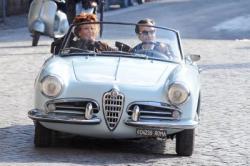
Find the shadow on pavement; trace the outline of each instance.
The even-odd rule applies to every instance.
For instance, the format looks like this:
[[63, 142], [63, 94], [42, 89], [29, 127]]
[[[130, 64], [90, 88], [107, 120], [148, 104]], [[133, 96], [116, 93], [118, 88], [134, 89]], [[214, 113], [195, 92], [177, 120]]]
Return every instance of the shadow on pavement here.
[[[35, 148], [33, 143], [34, 129], [34, 125], [15, 125], [8, 127], [4, 128], [0, 128], [0, 141], [1, 139], [0, 148], [1, 150], [0, 163], [29, 163], [33, 162], [40, 163], [68, 163], [96, 165], [102, 165], [106, 163], [110, 164], [129, 163], [150, 163], [150, 160], [157, 160], [161, 158], [174, 158], [179, 156], [172, 154], [166, 153], [166, 144], [164, 140], [155, 140], [151, 139], [137, 140], [115, 140], [95, 139], [80, 137], [66, 137], [58, 139], [56, 144], [52, 147], [46, 148]], [[132, 158], [132, 161], [127, 161], [128, 158]]]

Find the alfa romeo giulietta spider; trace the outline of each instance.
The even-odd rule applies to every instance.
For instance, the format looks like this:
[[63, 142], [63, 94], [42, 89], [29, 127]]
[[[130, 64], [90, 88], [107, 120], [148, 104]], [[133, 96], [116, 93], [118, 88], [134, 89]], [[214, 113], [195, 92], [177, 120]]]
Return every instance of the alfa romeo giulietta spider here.
[[[102, 36], [97, 38], [98, 43], [105, 43], [110, 49], [106, 50], [96, 49], [94, 44], [90, 47], [83, 47], [85, 41], [81, 41], [77, 32], [80, 26], [87, 23], [72, 25], [60, 46], [52, 47], [54, 54], [47, 59], [43, 65], [35, 81], [34, 109], [28, 111], [28, 116], [34, 121], [35, 127], [34, 143], [36, 147], [44, 147], [52, 145], [56, 138], [54, 132], [65, 133], [87, 137], [101, 138], [106, 139], [124, 139], [157, 138], [166, 139], [171, 138], [176, 141], [176, 154], [182, 156], [188, 156], [192, 155], [194, 149], [195, 131], [199, 121], [200, 109], [200, 90], [199, 69], [195, 62], [200, 59], [199, 55], [184, 55], [181, 45], [181, 41], [178, 32], [168, 28], [156, 26], [152, 26], [153, 30], [151, 33], [142, 32], [142, 35], [154, 35], [154, 40], [148, 43], [143, 43], [135, 33], [135, 28], [136, 24], [128, 23], [102, 22], [103, 31]], [[151, 48], [139, 48], [137, 44], [153, 44]], [[94, 24], [99, 26], [99, 22]]]

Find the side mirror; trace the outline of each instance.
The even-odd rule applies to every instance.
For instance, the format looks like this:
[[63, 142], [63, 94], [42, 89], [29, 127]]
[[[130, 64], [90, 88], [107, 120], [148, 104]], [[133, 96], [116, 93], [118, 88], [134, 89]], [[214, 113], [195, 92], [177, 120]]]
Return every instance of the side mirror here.
[[200, 60], [201, 58], [201, 56], [196, 54], [190, 54], [189, 56], [192, 61], [195, 62]]

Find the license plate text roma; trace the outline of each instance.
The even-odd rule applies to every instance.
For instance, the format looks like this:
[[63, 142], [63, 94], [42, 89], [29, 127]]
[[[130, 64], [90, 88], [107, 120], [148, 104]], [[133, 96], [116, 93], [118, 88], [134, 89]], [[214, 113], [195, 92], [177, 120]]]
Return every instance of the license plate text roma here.
[[167, 132], [164, 130], [147, 129], [137, 129], [136, 132], [137, 134], [142, 136], [157, 137], [167, 137]]

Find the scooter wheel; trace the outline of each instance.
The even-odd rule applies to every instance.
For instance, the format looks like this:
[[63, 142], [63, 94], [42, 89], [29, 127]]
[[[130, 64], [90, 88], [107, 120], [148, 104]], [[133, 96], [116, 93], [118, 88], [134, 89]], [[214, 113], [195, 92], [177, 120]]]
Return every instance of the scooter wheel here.
[[38, 44], [39, 39], [40, 37], [40, 33], [36, 32], [33, 32], [32, 37], [33, 37], [32, 42], [32, 46], [37, 46]]

